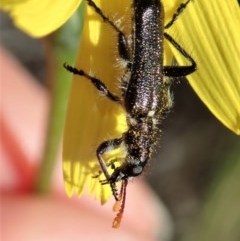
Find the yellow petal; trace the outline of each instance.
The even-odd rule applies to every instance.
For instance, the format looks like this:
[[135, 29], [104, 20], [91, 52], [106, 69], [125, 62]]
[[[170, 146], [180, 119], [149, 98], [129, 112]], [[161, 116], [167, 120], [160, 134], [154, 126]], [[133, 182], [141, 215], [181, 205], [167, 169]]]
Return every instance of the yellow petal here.
[[[239, 71], [240, 49], [239, 47], [240, 33], [239, 29], [240, 25], [240, 9], [237, 1], [225, 1], [217, 0], [213, 1], [205, 0], [196, 0], [189, 3], [185, 11], [174, 24], [168, 32], [187, 50], [189, 50], [197, 63], [198, 67], [197, 71], [188, 77], [189, 82], [197, 94], [215, 116], [228, 128], [239, 135], [240, 133], [240, 82]], [[173, 50], [180, 65], [186, 64], [186, 60], [175, 50]], [[167, 4], [172, 3], [177, 4], [176, 1], [170, 0], [165, 2]]]
[[67, 21], [78, 7], [82, 0], [73, 0], [69, 1], [61, 0], [24, 0], [20, 1], [14, 0], [3, 0], [0, 5], [0, 9], [2, 9], [8, 12], [12, 18], [16, 26], [25, 32], [33, 37], [41, 37], [46, 35], [52, 32], [58, 28]]
[[[105, 97], [100, 97], [98, 92], [88, 80], [74, 76], [70, 98], [64, 135], [63, 158], [63, 166], [66, 191], [70, 197], [74, 191], [81, 195], [86, 185], [88, 188], [88, 192], [93, 195], [103, 203], [112, 195], [108, 185], [99, 185], [99, 178], [91, 178], [99, 169], [99, 165], [96, 155], [96, 149], [103, 141], [115, 138], [119, 138], [127, 127], [125, 120], [125, 114], [121, 107], [110, 101]], [[116, 65], [116, 59], [118, 55], [116, 46], [117, 42], [116, 33], [109, 25], [103, 23], [102, 20], [91, 8], [87, 7], [87, 14], [82, 37], [81, 46], [78, 53], [78, 58], [76, 66], [88, 73], [91, 73], [103, 81], [112, 93], [119, 95], [118, 78], [122, 73]], [[206, 52], [208, 41], [204, 41], [203, 30], [199, 30], [202, 20], [195, 24], [196, 12], [191, 19], [188, 14], [194, 9], [195, 2], [190, 3], [186, 12], [177, 21], [172, 29], [174, 30], [172, 35], [178, 39], [187, 41], [187, 45], [182, 46], [194, 46], [194, 58], [196, 54], [199, 69], [190, 80], [194, 79], [193, 87], [199, 92], [203, 101], [211, 103], [219, 103], [215, 109], [224, 109], [223, 104], [217, 99], [219, 94], [217, 92], [218, 88], [213, 87], [214, 79], [211, 75], [211, 71], [207, 73], [208, 65], [212, 64], [216, 68], [216, 64], [210, 62], [205, 66], [204, 58], [212, 57], [215, 53]], [[122, 24], [125, 33], [131, 33], [129, 28], [131, 17], [130, 1], [126, 0], [120, 2], [116, 1], [100, 0], [95, 2], [110, 19], [117, 19], [124, 16], [123, 21], [128, 19], [127, 23]], [[103, 159], [107, 161], [113, 159], [117, 156], [121, 160], [124, 156], [121, 150], [117, 150], [108, 155]], [[174, 11], [174, 7], [166, 5], [166, 22], [170, 19], [169, 17]], [[183, 17], [191, 27], [180, 28]], [[181, 64], [186, 64], [186, 61], [177, 58]], [[225, 80], [218, 83], [227, 82], [228, 77], [224, 76]], [[218, 72], [214, 72], [214, 76], [219, 76]], [[200, 51], [195, 53], [195, 48]], [[201, 42], [204, 42], [204, 46], [201, 46]], [[231, 99], [227, 92], [226, 96]], [[102, 174], [100, 180], [104, 179]], [[180, 5], [176, 3], [176, 8]], [[183, 35], [185, 29], [187, 33]], [[237, 83], [232, 85], [237, 87]], [[206, 91], [201, 86], [205, 86]], [[198, 44], [196, 48], [194, 44]]]
[[[96, 155], [96, 149], [103, 141], [120, 137], [127, 127], [125, 119], [125, 114], [121, 106], [100, 95], [94, 86], [85, 78], [74, 76], [67, 112], [67, 116], [64, 134], [63, 153], [63, 168], [66, 191], [70, 197], [74, 191], [80, 196], [83, 192], [86, 185], [88, 193], [95, 196], [95, 198], [100, 199], [102, 203], [106, 202], [112, 195], [109, 185], [101, 185], [98, 181], [106, 178], [102, 175], [98, 178], [91, 177], [99, 172], [100, 168]], [[117, 48], [117, 35], [115, 31], [98, 16], [93, 9], [87, 6], [87, 14], [84, 25], [76, 67], [102, 80], [112, 93], [120, 96], [119, 85], [119, 78], [122, 72], [116, 64], [116, 58], [118, 57]], [[130, 19], [129, 12], [130, 4], [130, 0], [115, 1], [103, 0], [95, 2], [110, 19], [118, 20], [120, 16], [127, 16], [123, 19]], [[104, 155], [104, 160], [108, 161], [118, 157], [118, 159], [124, 158], [123, 151], [116, 150], [108, 155]], [[129, 23], [124, 23], [124, 31], [128, 31]], [[112, 172], [111, 167], [108, 172]]]

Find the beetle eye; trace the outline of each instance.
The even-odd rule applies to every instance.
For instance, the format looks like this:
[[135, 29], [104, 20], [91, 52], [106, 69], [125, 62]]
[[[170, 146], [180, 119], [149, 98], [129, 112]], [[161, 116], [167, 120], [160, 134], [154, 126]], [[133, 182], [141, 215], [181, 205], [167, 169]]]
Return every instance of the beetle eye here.
[[141, 166], [137, 166], [137, 167], [132, 168], [132, 175], [135, 176], [136, 176], [142, 173], [143, 169]]

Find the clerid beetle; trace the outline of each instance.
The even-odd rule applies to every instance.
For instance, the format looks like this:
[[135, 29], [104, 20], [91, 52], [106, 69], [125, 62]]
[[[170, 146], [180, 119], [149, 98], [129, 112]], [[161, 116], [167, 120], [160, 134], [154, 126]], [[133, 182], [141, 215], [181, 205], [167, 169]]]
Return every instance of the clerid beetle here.
[[[84, 71], [65, 64], [64, 67], [73, 74], [83, 76], [92, 83], [95, 88], [111, 101], [123, 106], [126, 112], [126, 118], [128, 130], [119, 138], [108, 140], [100, 144], [96, 151], [96, 155], [100, 164], [101, 170], [107, 179], [99, 181], [103, 184], [109, 184], [117, 203], [121, 202], [121, 206], [112, 226], [117, 228], [120, 224], [125, 202], [126, 188], [129, 179], [138, 176], [142, 173], [154, 150], [160, 133], [160, 124], [172, 105], [172, 101], [169, 86], [163, 79], [165, 77], [180, 77], [188, 75], [196, 70], [196, 63], [192, 57], [169, 35], [164, 30], [171, 27], [178, 17], [192, 0], [189, 0], [179, 6], [171, 21], [164, 26], [164, 9], [160, 0], [133, 0], [132, 7], [132, 39], [130, 44], [127, 37], [119, 27], [105, 15], [99, 7], [95, 4], [93, 0], [86, 0], [87, 2], [103, 20], [107, 24], [109, 24], [118, 36], [118, 44], [117, 42], [119, 56], [126, 62], [128, 78], [123, 81], [121, 88], [121, 96], [117, 96], [111, 92], [102, 80], [90, 75]], [[164, 38], [170, 42], [192, 65], [187, 66], [163, 66]], [[119, 167], [114, 167], [114, 172], [110, 175], [107, 168], [109, 164], [104, 161], [102, 157], [104, 153], [115, 149], [121, 146], [125, 149], [126, 157]], [[117, 181], [122, 183], [121, 192], [118, 192], [116, 185]]]

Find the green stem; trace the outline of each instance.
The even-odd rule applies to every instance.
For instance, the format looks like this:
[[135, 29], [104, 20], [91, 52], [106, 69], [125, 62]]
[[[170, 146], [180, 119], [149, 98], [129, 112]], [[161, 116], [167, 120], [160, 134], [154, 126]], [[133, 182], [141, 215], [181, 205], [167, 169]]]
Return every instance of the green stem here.
[[[36, 190], [39, 192], [45, 192], [49, 190], [53, 170], [55, 165], [56, 158], [58, 154], [59, 150], [60, 142], [61, 141], [64, 124], [66, 110], [68, 95], [70, 87], [70, 82], [68, 77], [64, 80], [58, 74], [56, 83], [54, 87], [51, 106], [49, 121], [48, 128], [48, 137], [46, 141], [43, 157], [39, 171], [39, 173], [36, 184]], [[59, 71], [57, 72], [61, 73], [64, 71]], [[64, 72], [62, 76], [65, 76]], [[58, 68], [62, 67], [59, 66]]]
[[51, 106], [48, 126], [47, 139], [45, 145], [45, 149], [43, 154], [43, 158], [40, 166], [37, 178], [35, 185], [35, 191], [44, 193], [47, 192], [50, 188], [51, 179], [55, 164], [59, 151], [60, 143], [61, 143], [67, 106], [67, 102], [71, 84], [70, 80], [72, 76], [63, 67], [63, 62], [75, 63], [76, 49], [78, 48], [80, 36], [81, 34], [84, 15], [84, 4], [82, 4], [79, 9], [73, 17], [58, 31], [54, 37], [54, 46], [57, 46], [53, 50], [56, 57], [56, 70], [57, 70], [55, 83], [51, 101]]

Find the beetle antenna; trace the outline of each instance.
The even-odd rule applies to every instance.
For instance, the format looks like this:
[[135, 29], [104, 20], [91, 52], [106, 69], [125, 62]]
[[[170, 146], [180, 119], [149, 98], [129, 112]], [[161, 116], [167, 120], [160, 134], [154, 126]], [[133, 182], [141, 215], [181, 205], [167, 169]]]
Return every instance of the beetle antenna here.
[[117, 201], [115, 203], [113, 207], [113, 211], [118, 212], [113, 222], [112, 227], [115, 228], [119, 228], [121, 223], [121, 221], [123, 214], [125, 206], [126, 196], [126, 189], [128, 182], [128, 180], [123, 180], [122, 182], [120, 194]]

